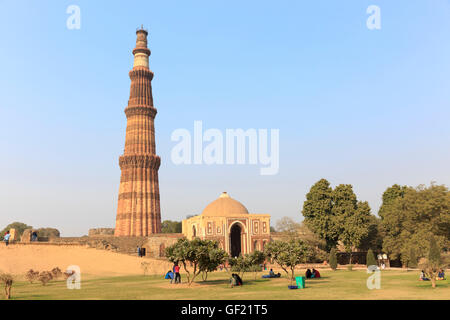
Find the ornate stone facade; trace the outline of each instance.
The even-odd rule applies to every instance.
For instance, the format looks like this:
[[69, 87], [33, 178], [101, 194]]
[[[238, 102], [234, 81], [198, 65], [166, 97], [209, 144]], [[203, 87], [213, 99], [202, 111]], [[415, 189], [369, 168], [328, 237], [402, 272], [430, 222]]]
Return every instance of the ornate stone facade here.
[[154, 74], [149, 68], [149, 59], [150, 51], [147, 47], [147, 40], [148, 32], [142, 28], [136, 31], [137, 37], [136, 46], [133, 51], [134, 59], [133, 69], [129, 73], [131, 81], [130, 96], [125, 112], [127, 119], [127, 124], [124, 153], [119, 159], [121, 174], [118, 205], [114, 236], [145, 236], [161, 232], [160, 199], [159, 193], [158, 172], [160, 164], [160, 157], [156, 155], [154, 121], [157, 111], [153, 104], [152, 88], [151, 83]]
[[270, 214], [249, 214], [247, 209], [239, 202], [233, 199], [224, 191], [220, 197], [211, 203], [204, 209], [201, 214], [182, 221], [182, 232], [187, 239], [192, 239], [196, 237], [203, 239], [215, 240], [219, 242], [221, 248], [228, 252], [232, 256], [238, 256], [242, 254], [250, 253], [256, 250], [262, 251], [266, 243], [270, 241]]

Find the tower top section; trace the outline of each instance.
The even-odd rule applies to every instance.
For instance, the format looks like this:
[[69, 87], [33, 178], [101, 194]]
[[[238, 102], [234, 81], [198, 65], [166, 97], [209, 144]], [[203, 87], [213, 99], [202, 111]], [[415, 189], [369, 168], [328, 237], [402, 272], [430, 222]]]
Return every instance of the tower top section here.
[[149, 69], [149, 57], [151, 53], [149, 49], [148, 50], [147, 41], [148, 31], [143, 28], [143, 26], [142, 26], [136, 30], [137, 39], [136, 40], [136, 46], [133, 50], [134, 60], [133, 68], [138, 67], [143, 67]]

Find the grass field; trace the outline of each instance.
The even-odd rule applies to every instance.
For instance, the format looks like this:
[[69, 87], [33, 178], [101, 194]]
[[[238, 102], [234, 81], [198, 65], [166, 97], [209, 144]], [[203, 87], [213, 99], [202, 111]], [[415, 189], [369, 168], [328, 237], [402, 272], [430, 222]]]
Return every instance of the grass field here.
[[[418, 271], [384, 270], [381, 274], [381, 289], [369, 290], [366, 285], [366, 281], [369, 275], [365, 270], [348, 271], [344, 270], [333, 271], [321, 270], [322, 278], [307, 280], [305, 289], [291, 290], [287, 288], [289, 282], [287, 278], [271, 279], [261, 279], [262, 272], [258, 274], [255, 281], [253, 273], [245, 273], [243, 286], [230, 288], [228, 284], [229, 275], [225, 272], [219, 272], [211, 273], [206, 282], [202, 282], [200, 278], [189, 287], [185, 284], [171, 284], [161, 276], [127, 276], [102, 278], [83, 276], [80, 290], [68, 290], [65, 281], [53, 281], [45, 286], [39, 283], [30, 283], [23, 281], [15, 281], [12, 290], [12, 299], [160, 299], [164, 300], [189, 299], [200, 300], [204, 299], [213, 300], [228, 299], [232, 300], [257, 299], [361, 299], [450, 299], [450, 287], [449, 280], [438, 281], [435, 289], [431, 288], [431, 283], [418, 281]], [[184, 281], [186, 276], [182, 274]]]

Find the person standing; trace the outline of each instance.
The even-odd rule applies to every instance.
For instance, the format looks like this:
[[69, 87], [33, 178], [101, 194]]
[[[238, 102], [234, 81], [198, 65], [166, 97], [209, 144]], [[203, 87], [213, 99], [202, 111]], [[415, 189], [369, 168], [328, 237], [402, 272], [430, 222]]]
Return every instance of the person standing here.
[[174, 267], [175, 277], [175, 283], [181, 283], [181, 281], [180, 268], [178, 264], [177, 263]]
[[141, 249], [138, 245], [137, 247], [137, 251], [138, 257], [141, 257]]
[[9, 231], [7, 231], [4, 237], [5, 245], [8, 246], [10, 237], [11, 235]]

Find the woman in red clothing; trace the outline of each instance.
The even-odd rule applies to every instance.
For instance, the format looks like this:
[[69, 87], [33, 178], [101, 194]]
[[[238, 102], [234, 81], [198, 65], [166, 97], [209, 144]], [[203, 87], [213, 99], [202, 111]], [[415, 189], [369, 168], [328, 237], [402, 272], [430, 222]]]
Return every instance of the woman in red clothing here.
[[175, 276], [175, 283], [181, 283], [181, 276], [179, 272], [180, 270], [180, 268], [177, 263], [174, 268]]
[[313, 270], [314, 278], [320, 278], [320, 274], [318, 270], [314, 269]]

